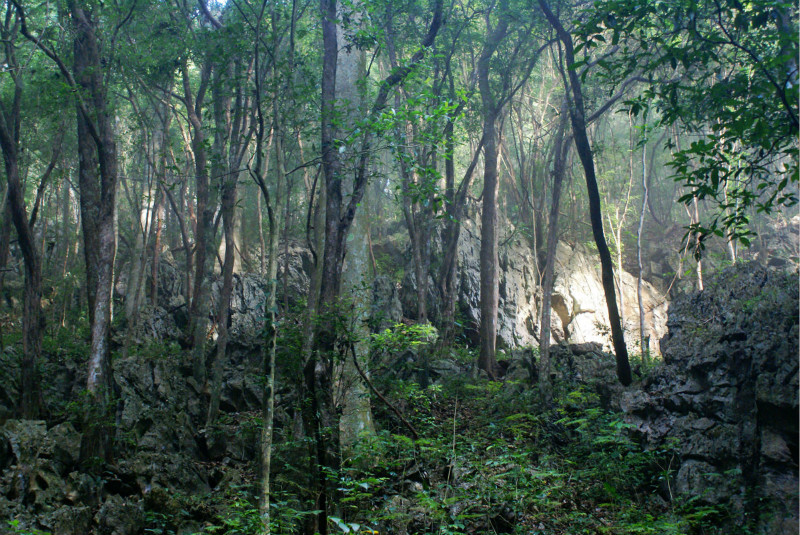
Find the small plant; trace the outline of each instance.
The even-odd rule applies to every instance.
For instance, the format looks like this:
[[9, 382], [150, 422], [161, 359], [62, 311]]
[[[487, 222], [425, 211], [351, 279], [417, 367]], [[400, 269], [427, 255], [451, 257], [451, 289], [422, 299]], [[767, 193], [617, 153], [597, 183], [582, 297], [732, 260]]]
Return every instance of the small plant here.
[[11, 531], [9, 532], [15, 535], [50, 535], [50, 533], [36, 529], [26, 529], [20, 527], [20, 522], [17, 518], [16, 520], [6, 521]]

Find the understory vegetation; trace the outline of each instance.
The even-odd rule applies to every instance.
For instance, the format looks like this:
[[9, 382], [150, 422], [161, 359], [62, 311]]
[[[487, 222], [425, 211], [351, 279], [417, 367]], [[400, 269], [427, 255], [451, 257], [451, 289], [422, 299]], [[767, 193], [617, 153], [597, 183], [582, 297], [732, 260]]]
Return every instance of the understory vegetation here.
[[[338, 474], [341, 516], [330, 518], [337, 533], [516, 533], [521, 534], [732, 533], [715, 529], [716, 522], [727, 514], [723, 508], [684, 502], [670, 494], [673, 450], [644, 451], [628, 436], [621, 415], [602, 408], [596, 395], [583, 389], [561, 388], [555, 407], [546, 410], [531, 396], [519, 396], [519, 385], [458, 379], [422, 388], [415, 382], [399, 383], [392, 394], [406, 400], [405, 411], [424, 436], [414, 442], [393, 426], [388, 413], [377, 419], [384, 428], [363, 438]], [[256, 532], [260, 523], [256, 499], [256, 481], [250, 481], [222, 496], [175, 496], [164, 502], [151, 502], [146, 533], [178, 534], [182, 522], [203, 517], [205, 526], [198, 533], [243, 534]], [[279, 446], [272, 530], [277, 533], [299, 533], [303, 517], [309, 514], [296, 499], [297, 478], [304, 470], [295, 464], [298, 452], [307, 448], [306, 444], [289, 441]]]
[[[709, 506], [680, 498], [671, 487], [676, 452], [672, 447], [646, 451], [633, 437], [621, 413], [603, 405], [595, 389], [600, 385], [567, 380], [571, 372], [558, 367], [554, 402], [547, 407], [525, 381], [492, 381], [466, 373], [443, 377], [423, 388], [416, 380], [375, 380], [386, 396], [421, 434], [413, 441], [393, 413], [377, 398], [372, 399], [377, 430], [364, 434], [347, 454], [339, 473], [329, 475], [338, 481], [338, 516], [330, 516], [332, 533], [426, 533], [449, 534], [497, 533], [540, 534], [638, 534], [733, 533], [717, 527], [729, 514], [723, 506]], [[257, 466], [250, 465], [236, 468], [239, 481], [209, 495], [167, 494], [163, 489], [146, 497], [146, 534], [247, 534], [259, 531]], [[282, 429], [274, 455], [272, 526], [273, 533], [301, 533], [303, 522], [316, 511], [304, 508], [308, 440], [293, 438], [289, 429]], [[229, 432], [244, 433], [256, 440], [262, 423], [258, 413], [230, 414], [219, 423]], [[471, 349], [449, 347], [453, 363], [471, 363], [474, 359]], [[391, 349], [396, 336], [375, 337]], [[643, 370], [640, 359], [632, 358], [636, 371]], [[661, 364], [645, 364], [645, 373]], [[172, 351], [168, 346], [160, 348], [166, 355]], [[749, 533], [744, 525], [738, 533]]]

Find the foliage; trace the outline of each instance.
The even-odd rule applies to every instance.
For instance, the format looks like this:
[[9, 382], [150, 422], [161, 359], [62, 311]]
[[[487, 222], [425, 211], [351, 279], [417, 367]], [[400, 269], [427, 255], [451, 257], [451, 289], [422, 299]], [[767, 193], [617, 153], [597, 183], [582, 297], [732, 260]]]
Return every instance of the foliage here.
[[22, 528], [20, 526], [20, 520], [13, 520], [7, 521], [8, 528], [12, 534], [17, 535], [50, 535], [49, 533], [36, 529], [31, 529], [33, 530]]
[[409, 325], [402, 323], [398, 323], [391, 329], [386, 329], [382, 332], [371, 335], [371, 342], [374, 350], [394, 353], [414, 348], [435, 341], [437, 334], [435, 327], [427, 323], [417, 323]]
[[677, 446], [673, 444], [657, 450], [645, 450], [633, 438], [621, 415], [600, 407], [598, 395], [585, 387], [564, 383], [556, 384], [556, 405], [550, 408], [540, 407], [536, 393], [508, 383], [456, 380], [422, 389], [414, 382], [397, 383], [390, 394], [424, 434], [418, 442], [384, 431], [365, 437], [348, 456], [339, 479], [343, 512], [340, 529], [345, 533], [355, 525], [372, 526], [381, 532], [444, 533], [460, 534], [493, 532], [554, 534], [559, 533], [643, 533], [658, 534], [721, 533], [729, 513], [724, 505], [711, 506], [674, 495], [671, 487]]
[[676, 146], [670, 165], [675, 173], [675, 179], [691, 190], [678, 200], [687, 204], [694, 199], [711, 199], [718, 208], [709, 222], [693, 223], [689, 233], [699, 235], [695, 254], [699, 256], [709, 235], [725, 236], [748, 244], [753, 232], [749, 225], [751, 209], [765, 213], [797, 204], [796, 185], [798, 181], [798, 57], [797, 10], [791, 2], [740, 2], [733, 0], [716, 0], [665, 2], [600, 0], [577, 29], [585, 52], [597, 51], [607, 79], [618, 84], [630, 77], [644, 79], [645, 87], [641, 94], [626, 103], [633, 114], [650, 112], [659, 116], [663, 125], [680, 127], [692, 139], [688, 147]]

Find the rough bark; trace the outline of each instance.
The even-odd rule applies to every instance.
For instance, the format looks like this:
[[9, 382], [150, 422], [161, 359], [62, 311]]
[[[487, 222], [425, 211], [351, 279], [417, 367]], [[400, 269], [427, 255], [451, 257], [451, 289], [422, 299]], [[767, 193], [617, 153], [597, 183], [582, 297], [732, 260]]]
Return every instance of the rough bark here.
[[223, 226], [224, 260], [222, 266], [222, 280], [216, 312], [217, 346], [210, 381], [210, 396], [206, 421], [207, 426], [213, 424], [218, 414], [228, 339], [228, 328], [234, 269], [236, 259], [235, 248], [235, 228], [236, 183], [238, 176], [230, 167], [226, 167], [226, 152], [231, 134], [231, 109], [232, 101], [228, 85], [233, 71], [229, 67], [215, 70], [215, 78], [212, 88], [212, 93], [215, 129], [213, 148], [214, 155], [212, 169], [212, 173], [220, 188], [220, 208]]
[[87, 262], [87, 291], [90, 300], [91, 344], [88, 368], [87, 388], [92, 404], [86, 415], [80, 455], [82, 463], [94, 463], [96, 459], [111, 460], [113, 431], [110, 412], [113, 395], [113, 379], [111, 375], [110, 354], [111, 303], [116, 243], [115, 214], [117, 178], [117, 158], [112, 115], [102, 74], [101, 40], [98, 33], [99, 15], [76, 1], [70, 1], [69, 8], [74, 28], [74, 78], [87, 97], [88, 106], [80, 102], [77, 107], [78, 141], [80, 158], [79, 175], [84, 248]]
[[41, 312], [41, 298], [42, 288], [41, 259], [35, 243], [32, 228], [28, 223], [19, 172], [18, 159], [18, 142], [15, 134], [9, 130], [9, 122], [3, 116], [0, 120], [0, 143], [2, 149], [8, 188], [8, 205], [13, 223], [17, 233], [19, 246], [22, 253], [25, 275], [23, 318], [23, 357], [20, 368], [20, 388], [19, 411], [23, 418], [35, 419], [39, 417], [42, 409], [41, 402], [41, 390], [37, 366], [41, 353], [43, 326]]
[[[39, 418], [43, 409], [38, 364], [42, 350], [43, 318], [41, 311], [42, 280], [40, 252], [37, 248], [33, 233], [40, 192], [30, 220], [26, 211], [23, 186], [20, 179], [19, 158], [20, 148], [19, 141], [23, 88], [20, 71], [11, 68], [11, 76], [14, 82], [14, 90], [10, 105], [4, 101], [0, 109], [0, 142], [6, 175], [7, 186], [5, 208], [17, 232], [19, 248], [22, 254], [25, 274], [23, 316], [22, 320], [23, 336], [23, 356], [20, 368], [20, 397], [18, 403], [18, 410], [21, 417], [31, 419]], [[4, 44], [5, 62], [7, 66], [17, 67], [13, 29], [9, 26], [13, 19], [6, 16], [6, 24], [0, 29]], [[39, 188], [41, 192], [58, 154], [58, 148], [53, 148], [53, 161], [46, 171]], [[7, 258], [8, 240], [4, 240], [4, 259]], [[9, 233], [11, 226], [7, 223], [5, 232]]]
[[[477, 66], [478, 84], [482, 105], [484, 152], [484, 174], [480, 259], [480, 352], [478, 360], [478, 367], [486, 372], [490, 378], [496, 378], [500, 372], [496, 359], [496, 340], [499, 297], [498, 234], [497, 196], [499, 191], [498, 168], [498, 137], [496, 125], [500, 110], [489, 83], [489, 74], [490, 60], [508, 31], [508, 18], [502, 12], [494, 30], [490, 30]], [[507, 2], [501, 2], [499, 10], [507, 9]], [[490, 23], [487, 15], [487, 28]]]
[[211, 75], [211, 65], [204, 65], [201, 70], [201, 84], [195, 97], [191, 89], [187, 60], [183, 60], [181, 67], [184, 95], [184, 102], [192, 132], [191, 140], [194, 159], [196, 183], [196, 213], [197, 221], [194, 244], [193, 265], [195, 271], [192, 292], [192, 299], [189, 311], [190, 320], [189, 327], [190, 345], [192, 346], [193, 376], [196, 383], [201, 387], [205, 384], [207, 375], [205, 351], [208, 319], [208, 302], [209, 298], [208, 277], [213, 259], [212, 248], [214, 233], [213, 217], [214, 209], [210, 194], [205, 135], [202, 122], [202, 109], [206, 88]]

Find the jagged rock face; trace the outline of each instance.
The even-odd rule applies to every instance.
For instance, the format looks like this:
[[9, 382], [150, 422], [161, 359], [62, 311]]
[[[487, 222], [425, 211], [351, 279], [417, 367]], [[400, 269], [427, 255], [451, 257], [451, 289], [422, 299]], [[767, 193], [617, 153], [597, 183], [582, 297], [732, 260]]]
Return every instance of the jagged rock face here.
[[[529, 246], [520, 237], [514, 237], [499, 248], [499, 296], [497, 329], [498, 347], [538, 346], [538, 311], [536, 295], [536, 260]], [[459, 238], [458, 294], [458, 307], [467, 321], [466, 327], [476, 335], [480, 324], [480, 226], [470, 220], [464, 220]]]
[[[284, 303], [284, 295], [290, 307], [304, 306], [310, 289], [310, 282], [314, 264], [313, 256], [307, 247], [292, 243], [288, 248], [288, 258], [286, 254], [287, 251], [282, 244], [278, 257], [278, 304]], [[284, 287], [285, 273], [289, 274]]]
[[[241, 484], [245, 467], [256, 457], [260, 430], [257, 418], [262, 405], [263, 385], [259, 377], [257, 357], [247, 362], [236, 352], [226, 364], [221, 406], [227, 417], [209, 429], [197, 424], [205, 419], [202, 388], [194, 384], [187, 354], [176, 353], [140, 354], [115, 360], [113, 364], [119, 399], [116, 424], [116, 463], [99, 478], [88, 475], [79, 466], [81, 434], [68, 420], [48, 428], [47, 422], [9, 419], [0, 424], [0, 519], [19, 519], [21, 529], [37, 529], [60, 535], [84, 535], [91, 533], [110, 535], [134, 535], [140, 533], [145, 521], [144, 509], [167, 515], [176, 515], [169, 497], [175, 494], [200, 494]], [[85, 382], [85, 373], [73, 376], [75, 388], [81, 389]], [[277, 426], [289, 425], [288, 418], [279, 410], [276, 421]], [[74, 394], [55, 393], [63, 399], [80, 399]], [[284, 388], [275, 394], [284, 401], [288, 390]]]
[[[599, 258], [580, 245], [570, 246], [560, 241], [556, 255], [552, 324], [553, 342], [565, 342], [571, 344], [598, 343], [605, 351], [612, 348], [605, 295], [602, 286]], [[508, 348], [539, 345], [541, 298], [536, 258], [529, 244], [520, 237], [501, 238], [499, 258], [500, 277], [498, 317], [498, 346]], [[459, 309], [466, 320], [465, 328], [476, 338], [480, 321], [480, 228], [472, 220], [463, 220], [459, 243], [458, 298]], [[656, 342], [666, 333], [666, 301], [652, 285], [644, 282], [643, 298], [651, 352], [659, 353]], [[636, 277], [626, 272], [622, 272], [623, 317], [626, 340], [633, 352], [638, 352], [639, 330], [639, 312]], [[414, 289], [403, 289], [406, 295]]]
[[392, 327], [402, 319], [403, 315], [402, 307], [397, 286], [391, 279], [385, 276], [377, 276], [373, 282], [373, 302], [370, 314], [370, 322], [373, 331], [379, 332]]
[[[251, 345], [258, 340], [259, 334], [263, 331], [264, 319], [264, 306], [269, 288], [267, 278], [256, 274], [234, 274], [230, 305], [230, 326], [229, 330], [231, 341]], [[222, 279], [216, 279], [212, 287], [212, 304], [213, 310], [217, 310], [222, 283]]]
[[743, 519], [753, 519], [760, 533], [773, 534], [798, 533], [798, 274], [781, 274], [753, 264], [746, 264], [727, 269], [707, 285], [705, 291], [677, 299], [670, 307], [669, 331], [662, 344], [665, 365], [644, 384], [642, 390], [625, 393], [622, 403], [628, 419], [649, 447], [675, 447], [677, 456], [673, 489], [710, 504], [730, 507]]

